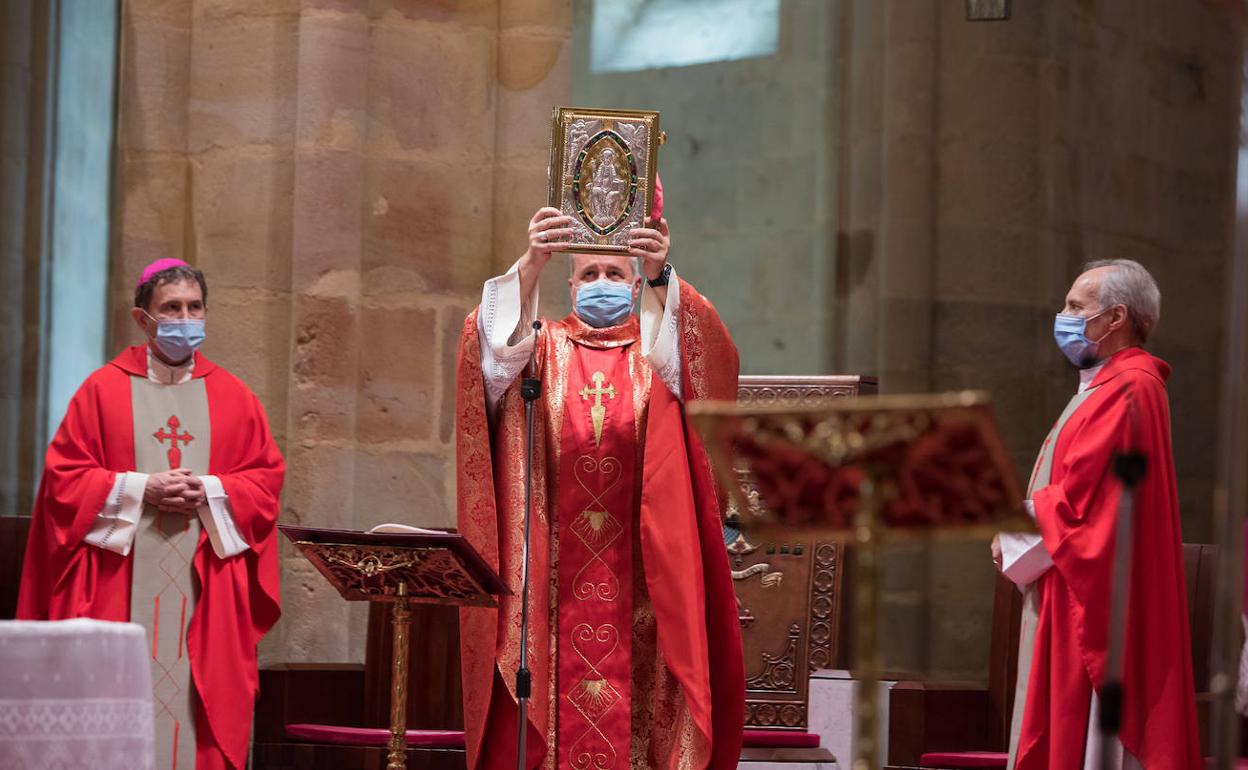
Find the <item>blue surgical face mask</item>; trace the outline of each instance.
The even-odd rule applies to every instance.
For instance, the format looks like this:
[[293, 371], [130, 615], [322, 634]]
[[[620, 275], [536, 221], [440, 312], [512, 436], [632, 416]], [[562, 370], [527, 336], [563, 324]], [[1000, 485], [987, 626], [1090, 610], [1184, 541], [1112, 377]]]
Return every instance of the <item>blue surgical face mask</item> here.
[[1060, 313], [1056, 315], [1054, 325], [1054, 336], [1058, 346], [1069, 361], [1078, 368], [1085, 369], [1094, 365], [1099, 358], [1099, 345], [1101, 340], [1091, 340], [1086, 337], [1087, 322], [1107, 312], [1111, 308], [1107, 308], [1089, 317]]
[[581, 286], [577, 289], [575, 299], [575, 313], [586, 323], [596, 328], [603, 328], [616, 325], [626, 320], [633, 306], [632, 284], [609, 280], [604, 278]]
[[157, 331], [153, 340], [157, 348], [169, 361], [180, 362], [189, 358], [205, 340], [205, 327], [203, 319], [157, 319], [146, 313], [144, 314], [157, 324]]

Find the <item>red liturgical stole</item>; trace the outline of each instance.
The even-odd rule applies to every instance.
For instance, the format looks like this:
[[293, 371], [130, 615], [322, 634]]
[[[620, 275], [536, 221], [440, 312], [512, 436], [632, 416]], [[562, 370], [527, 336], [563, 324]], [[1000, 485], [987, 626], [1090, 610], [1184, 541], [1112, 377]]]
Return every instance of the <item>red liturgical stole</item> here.
[[629, 767], [631, 704], [631, 650], [634, 526], [637, 441], [628, 346], [604, 349], [574, 345], [568, 373], [562, 430], [557, 507], [558, 535], [558, 692], [557, 767], [578, 770], [607, 770]]

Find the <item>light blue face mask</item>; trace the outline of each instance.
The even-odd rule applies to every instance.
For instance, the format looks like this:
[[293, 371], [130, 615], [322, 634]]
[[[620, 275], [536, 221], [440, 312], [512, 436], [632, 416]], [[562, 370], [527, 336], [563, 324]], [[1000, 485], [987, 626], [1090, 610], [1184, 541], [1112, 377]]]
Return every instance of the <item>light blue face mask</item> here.
[[577, 288], [575, 300], [575, 313], [586, 323], [596, 328], [603, 328], [616, 325], [626, 320], [632, 309], [633, 303], [632, 284], [604, 279], [600, 279]]
[[1055, 316], [1054, 329], [1054, 336], [1058, 346], [1069, 361], [1078, 368], [1085, 369], [1094, 365], [1099, 359], [1098, 353], [1101, 340], [1091, 340], [1086, 337], [1087, 322], [1107, 312], [1111, 308], [1107, 308], [1089, 317], [1060, 313]]
[[157, 319], [145, 313], [152, 320], [157, 323], [157, 331], [154, 342], [159, 351], [171, 362], [179, 363], [189, 358], [205, 340], [205, 324], [203, 319]]

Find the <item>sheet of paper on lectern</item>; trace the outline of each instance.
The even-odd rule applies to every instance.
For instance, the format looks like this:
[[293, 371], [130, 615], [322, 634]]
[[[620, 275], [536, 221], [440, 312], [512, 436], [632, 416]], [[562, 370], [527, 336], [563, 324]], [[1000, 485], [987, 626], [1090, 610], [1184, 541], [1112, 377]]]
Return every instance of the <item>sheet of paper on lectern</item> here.
[[433, 529], [417, 527], [396, 523], [384, 523], [367, 530], [371, 534], [443, 534], [447, 531], [443, 529]]

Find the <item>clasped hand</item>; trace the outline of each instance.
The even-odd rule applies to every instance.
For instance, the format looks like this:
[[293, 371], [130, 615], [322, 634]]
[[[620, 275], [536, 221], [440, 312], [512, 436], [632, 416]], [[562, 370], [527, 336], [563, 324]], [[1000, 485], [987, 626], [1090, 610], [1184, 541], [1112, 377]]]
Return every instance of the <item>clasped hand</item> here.
[[201, 479], [194, 475], [189, 469], [180, 468], [149, 475], [144, 494], [144, 502], [166, 512], [194, 513], [199, 507], [206, 504], [206, 493]]

